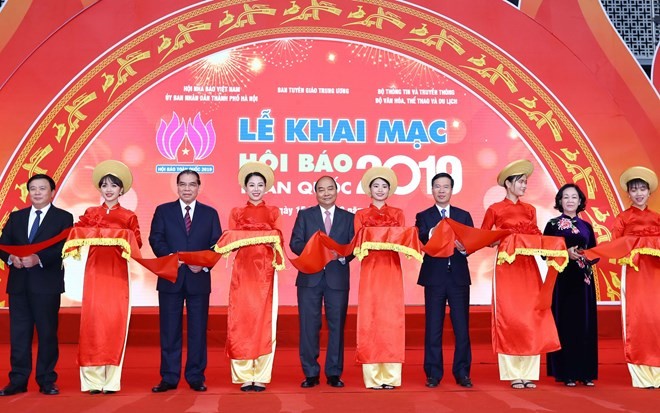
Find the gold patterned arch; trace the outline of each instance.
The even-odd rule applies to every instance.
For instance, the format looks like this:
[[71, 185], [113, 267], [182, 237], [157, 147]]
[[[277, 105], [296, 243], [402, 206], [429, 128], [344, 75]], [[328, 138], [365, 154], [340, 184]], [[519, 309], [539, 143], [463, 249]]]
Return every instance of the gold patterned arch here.
[[432, 11], [397, 2], [369, 0], [341, 1], [298, 0], [289, 2], [231, 0], [206, 4], [184, 10], [140, 31], [111, 50], [68, 85], [43, 113], [10, 163], [0, 194], [0, 204], [6, 212], [3, 221], [8, 217], [7, 205], [18, 205], [26, 199], [24, 184], [29, 175], [50, 169], [55, 180], [60, 181], [107, 122], [140, 93], [171, 72], [213, 53], [251, 43], [288, 37], [305, 38], [329, 38], [358, 42], [403, 54], [427, 64], [452, 77], [479, 96], [513, 125], [537, 155], [557, 185], [577, 181], [586, 188], [592, 207], [588, 215], [600, 239], [609, 239], [609, 223], [619, 212], [618, 202], [602, 165], [583, 134], [563, 106], [532, 73], [483, 37]]

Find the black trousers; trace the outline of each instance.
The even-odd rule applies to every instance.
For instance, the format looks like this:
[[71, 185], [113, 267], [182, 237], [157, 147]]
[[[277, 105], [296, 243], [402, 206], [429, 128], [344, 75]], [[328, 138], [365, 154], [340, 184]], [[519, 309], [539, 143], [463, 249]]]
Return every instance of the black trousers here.
[[26, 385], [32, 370], [32, 344], [35, 327], [38, 339], [38, 350], [36, 364], [36, 380], [40, 387], [46, 386], [55, 383], [58, 377], [55, 368], [59, 356], [58, 339], [58, 315], [60, 307], [61, 294], [44, 294], [22, 293], [20, 294], [9, 294], [10, 344], [10, 359], [11, 369], [9, 377], [11, 383], [19, 386]]

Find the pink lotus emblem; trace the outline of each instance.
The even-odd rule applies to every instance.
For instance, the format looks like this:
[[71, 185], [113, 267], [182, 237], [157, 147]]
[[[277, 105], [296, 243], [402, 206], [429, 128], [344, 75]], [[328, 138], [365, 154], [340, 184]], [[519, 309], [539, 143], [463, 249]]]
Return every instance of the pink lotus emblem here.
[[198, 112], [194, 118], [186, 120], [179, 117], [174, 111], [172, 117], [168, 123], [161, 119], [161, 123], [157, 132], [156, 139], [157, 148], [161, 155], [167, 159], [183, 163], [189, 163], [204, 159], [210, 155], [214, 148], [216, 143], [216, 134], [210, 119], [207, 123], [202, 122], [201, 114]]

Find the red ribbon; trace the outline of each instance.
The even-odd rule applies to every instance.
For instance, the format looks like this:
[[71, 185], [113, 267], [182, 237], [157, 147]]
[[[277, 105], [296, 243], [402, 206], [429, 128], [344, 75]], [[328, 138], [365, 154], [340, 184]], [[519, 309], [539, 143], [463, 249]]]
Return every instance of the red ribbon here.
[[308, 241], [300, 255], [296, 258], [288, 257], [294, 267], [303, 273], [312, 274], [320, 271], [331, 261], [339, 256], [344, 257], [351, 255], [364, 243], [371, 242], [404, 246], [421, 255], [422, 245], [416, 227], [362, 227], [349, 244], [339, 244], [322, 231], [317, 231]]
[[433, 234], [422, 250], [427, 254], [433, 257], [440, 258], [450, 257], [454, 253], [455, 245], [457, 239], [464, 247], [469, 255], [470, 254], [503, 239], [511, 233], [509, 231], [501, 230], [485, 230], [472, 227], [462, 224], [450, 218], [446, 218], [441, 220], [433, 232]]
[[36, 253], [49, 247], [67, 238], [72, 228], [67, 228], [57, 235], [47, 240], [37, 243], [22, 245], [4, 245], [0, 244], [0, 250], [4, 251], [10, 254], [19, 257], [26, 257]]

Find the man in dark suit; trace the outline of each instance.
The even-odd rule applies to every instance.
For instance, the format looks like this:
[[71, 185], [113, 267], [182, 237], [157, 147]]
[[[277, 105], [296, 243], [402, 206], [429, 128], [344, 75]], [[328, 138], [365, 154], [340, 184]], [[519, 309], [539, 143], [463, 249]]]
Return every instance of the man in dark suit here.
[[[211, 292], [211, 275], [209, 269], [198, 266], [181, 264], [179, 268], [177, 282], [173, 283], [162, 278], [158, 279], [161, 356], [161, 382], [151, 390], [155, 393], [164, 392], [176, 388], [180, 379], [182, 358], [182, 325], [184, 301], [187, 309], [187, 356], [184, 376], [190, 387], [196, 391], [207, 391], [204, 374], [207, 363], [207, 328], [210, 292]], [[201, 181], [198, 173], [191, 170], [183, 170], [177, 177], [178, 200], [158, 206], [153, 217], [149, 241], [154, 254], [158, 257], [164, 256], [180, 251], [197, 251], [210, 249], [217, 241], [222, 233], [217, 211], [213, 208], [197, 201]]]
[[[350, 270], [349, 263], [352, 257], [339, 257], [331, 262], [320, 272], [313, 274], [299, 273], [296, 281], [298, 302], [300, 329], [300, 347], [299, 352], [305, 379], [300, 386], [305, 389], [319, 384], [320, 368], [318, 360], [320, 350], [319, 337], [322, 324], [322, 304], [324, 304], [328, 329], [328, 343], [324, 370], [328, 384], [334, 387], [344, 387], [341, 375], [343, 370], [344, 350], [344, 331], [348, 302]], [[354, 214], [336, 207], [337, 185], [333, 178], [325, 176], [316, 181], [315, 188], [318, 205], [299, 211], [294, 226], [290, 242], [290, 249], [296, 254], [300, 255], [311, 236], [320, 230], [326, 233], [334, 240], [341, 244], [348, 244], [354, 236]]]
[[[0, 258], [8, 263], [10, 267], [7, 288], [9, 299], [11, 370], [9, 374], [10, 383], [0, 391], [0, 396], [8, 396], [27, 391], [27, 384], [32, 368], [32, 350], [33, 332], [36, 326], [38, 338], [38, 351], [36, 365], [36, 380], [42, 394], [55, 395], [60, 392], [56, 384], [57, 376], [55, 369], [59, 354], [57, 332], [61, 293], [64, 293], [64, 271], [62, 267], [62, 251], [64, 240], [31, 255], [20, 258], [0, 250]], [[0, 238], [0, 244], [9, 245], [23, 245], [41, 242], [52, 238], [73, 225], [73, 215], [52, 205], [55, 188], [55, 183], [51, 177], [43, 174], [35, 174], [28, 180], [27, 185], [32, 206], [11, 213]]]
[[[446, 258], [436, 258], [425, 255], [420, 270], [418, 284], [425, 287], [425, 341], [424, 368], [427, 378], [426, 387], [437, 387], [443, 376], [443, 364], [442, 341], [446, 304], [450, 305], [450, 316], [456, 341], [452, 371], [457, 383], [464, 387], [473, 387], [470, 377], [471, 351], [469, 332], [470, 275], [464, 247], [457, 241], [453, 256]], [[435, 202], [432, 207], [416, 215], [416, 226], [418, 227], [420, 240], [426, 245], [436, 226], [442, 218], [450, 218], [465, 225], [474, 226], [469, 212], [450, 205], [454, 182], [453, 178], [448, 173], [438, 173], [432, 179], [432, 192]]]

